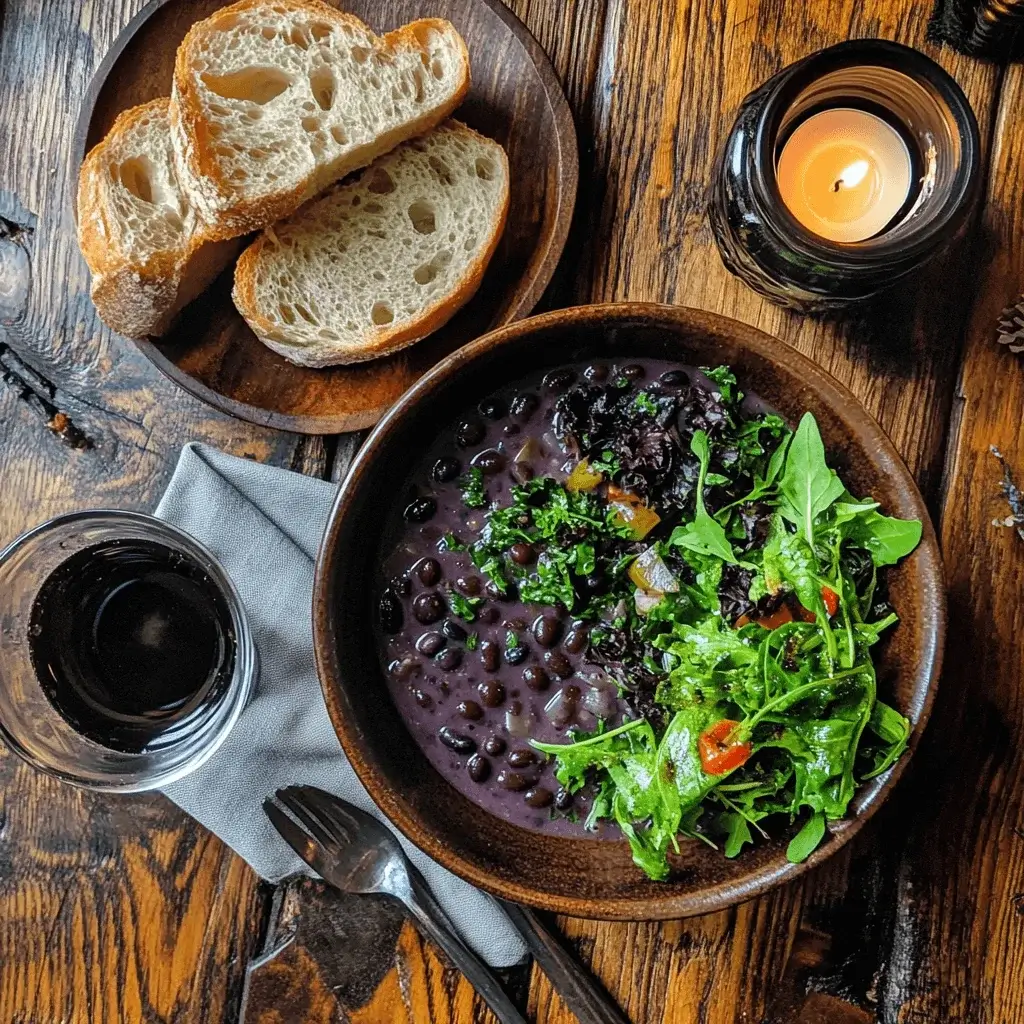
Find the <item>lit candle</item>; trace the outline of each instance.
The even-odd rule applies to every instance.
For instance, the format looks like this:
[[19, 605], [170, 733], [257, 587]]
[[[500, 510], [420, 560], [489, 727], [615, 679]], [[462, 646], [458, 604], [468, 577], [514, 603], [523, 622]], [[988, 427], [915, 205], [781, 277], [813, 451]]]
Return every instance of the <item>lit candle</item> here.
[[912, 160], [906, 142], [895, 128], [875, 115], [859, 109], [835, 108], [818, 112], [797, 126], [785, 144], [778, 161], [776, 174], [781, 196], [794, 217], [810, 231], [826, 239], [844, 243], [862, 241], [880, 233], [904, 205], [911, 190]]

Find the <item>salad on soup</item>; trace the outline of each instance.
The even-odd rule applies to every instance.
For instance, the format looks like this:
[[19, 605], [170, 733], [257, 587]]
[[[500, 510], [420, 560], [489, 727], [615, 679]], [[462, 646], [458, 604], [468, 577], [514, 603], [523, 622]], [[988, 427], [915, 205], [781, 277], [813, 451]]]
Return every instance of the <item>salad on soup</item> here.
[[416, 467], [394, 514], [379, 595], [379, 647], [395, 703], [427, 759], [470, 800], [516, 824], [554, 835], [628, 839], [635, 863], [653, 879], [666, 879], [681, 841], [702, 841], [732, 858], [775, 831], [792, 830], [787, 855], [796, 862], [810, 855], [865, 781], [887, 771], [906, 749], [911, 723], [878, 695], [873, 649], [899, 621], [887, 598], [884, 570], [912, 552], [922, 536], [921, 522], [890, 518], [870, 496], [851, 493], [830, 463], [812, 414], [791, 425], [741, 388], [729, 367], [699, 368], [647, 359], [561, 367], [498, 390], [451, 424]]

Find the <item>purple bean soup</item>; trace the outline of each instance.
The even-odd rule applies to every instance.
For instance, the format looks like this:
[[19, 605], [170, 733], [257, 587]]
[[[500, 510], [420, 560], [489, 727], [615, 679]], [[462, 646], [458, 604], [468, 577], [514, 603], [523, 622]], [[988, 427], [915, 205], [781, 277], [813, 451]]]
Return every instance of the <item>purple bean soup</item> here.
[[853, 496], [830, 465], [814, 415], [806, 413], [795, 430], [743, 389], [728, 367], [699, 369], [657, 360], [559, 367], [495, 392], [444, 429], [395, 502], [378, 594], [379, 651], [395, 703], [413, 737], [436, 769], [470, 800], [511, 823], [555, 835], [626, 838], [637, 866], [654, 879], [668, 878], [681, 840], [701, 840], [731, 857], [780, 829], [795, 830], [786, 852], [794, 862], [808, 857], [826, 836], [828, 822], [844, 817], [858, 785], [887, 771], [906, 749], [911, 724], [879, 696], [872, 648], [899, 620], [886, 595], [885, 572], [920, 542], [922, 524], [888, 517], [869, 496]]

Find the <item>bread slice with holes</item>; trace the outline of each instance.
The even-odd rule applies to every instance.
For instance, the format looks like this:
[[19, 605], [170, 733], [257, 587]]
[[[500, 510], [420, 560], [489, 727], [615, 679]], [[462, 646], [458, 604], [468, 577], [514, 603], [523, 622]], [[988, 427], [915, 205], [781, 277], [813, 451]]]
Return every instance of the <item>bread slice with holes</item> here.
[[447, 20], [424, 18], [379, 38], [356, 18], [317, 0], [242, 0], [193, 25], [178, 51], [170, 111], [179, 175], [194, 206], [222, 238], [257, 230], [294, 212], [304, 202], [350, 172], [363, 167], [401, 143], [438, 125], [461, 102], [469, 86], [469, 59], [463, 39]]
[[270, 227], [242, 254], [236, 267], [233, 298], [241, 314], [264, 343], [294, 363], [314, 367], [362, 362], [391, 354], [425, 337], [448, 321], [475, 294], [504, 228], [509, 198], [508, 160], [501, 146], [452, 119], [421, 138], [406, 143], [288, 219]]
[[168, 116], [169, 98], [162, 98], [122, 112], [105, 138], [87, 156], [80, 170], [77, 205], [79, 244], [92, 274], [91, 297], [103, 321], [117, 332], [135, 338], [163, 334], [178, 312], [210, 284], [217, 274], [233, 260], [241, 247], [240, 241], [211, 241], [208, 226], [201, 220], [182, 193], [173, 162]]

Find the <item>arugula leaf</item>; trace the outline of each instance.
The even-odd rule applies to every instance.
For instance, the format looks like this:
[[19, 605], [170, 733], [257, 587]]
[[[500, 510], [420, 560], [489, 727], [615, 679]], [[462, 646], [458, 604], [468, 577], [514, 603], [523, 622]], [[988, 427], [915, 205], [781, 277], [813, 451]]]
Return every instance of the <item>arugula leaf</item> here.
[[710, 457], [708, 436], [702, 429], [694, 432], [690, 446], [693, 453], [701, 461], [695, 499], [696, 504], [694, 519], [690, 522], [675, 528], [670, 539], [671, 544], [704, 554], [716, 556], [726, 562], [738, 564], [731, 545], [721, 524], [707, 513], [704, 498], [704, 490]]
[[731, 811], [721, 816], [727, 834], [723, 852], [726, 858], [735, 858], [742, 850], [743, 846], [749, 843], [754, 843], [747, 819], [737, 811]]
[[872, 733], [887, 745], [876, 753], [874, 764], [869, 772], [862, 777], [866, 780], [881, 774], [890, 768], [906, 749], [911, 731], [911, 725], [908, 719], [884, 702], [876, 701], [872, 709], [868, 725]]
[[850, 543], [868, 549], [876, 566], [893, 565], [916, 548], [922, 536], [922, 522], [915, 520], [903, 520], [884, 516], [872, 508], [853, 518], [846, 527], [845, 535]]
[[785, 500], [780, 506], [780, 512], [797, 526], [810, 545], [814, 544], [814, 527], [816, 518], [847, 492], [837, 474], [826, 464], [824, 447], [815, 418], [810, 412], [804, 414], [790, 442], [783, 472], [779, 482], [779, 488]]
[[449, 531], [444, 534], [439, 546], [441, 550], [454, 552], [467, 550], [467, 546], [460, 541], [455, 534]]
[[819, 811], [811, 816], [789, 843], [787, 849], [787, 858], [790, 862], [799, 863], [806, 859], [820, 844], [826, 832], [825, 816], [823, 812]]

